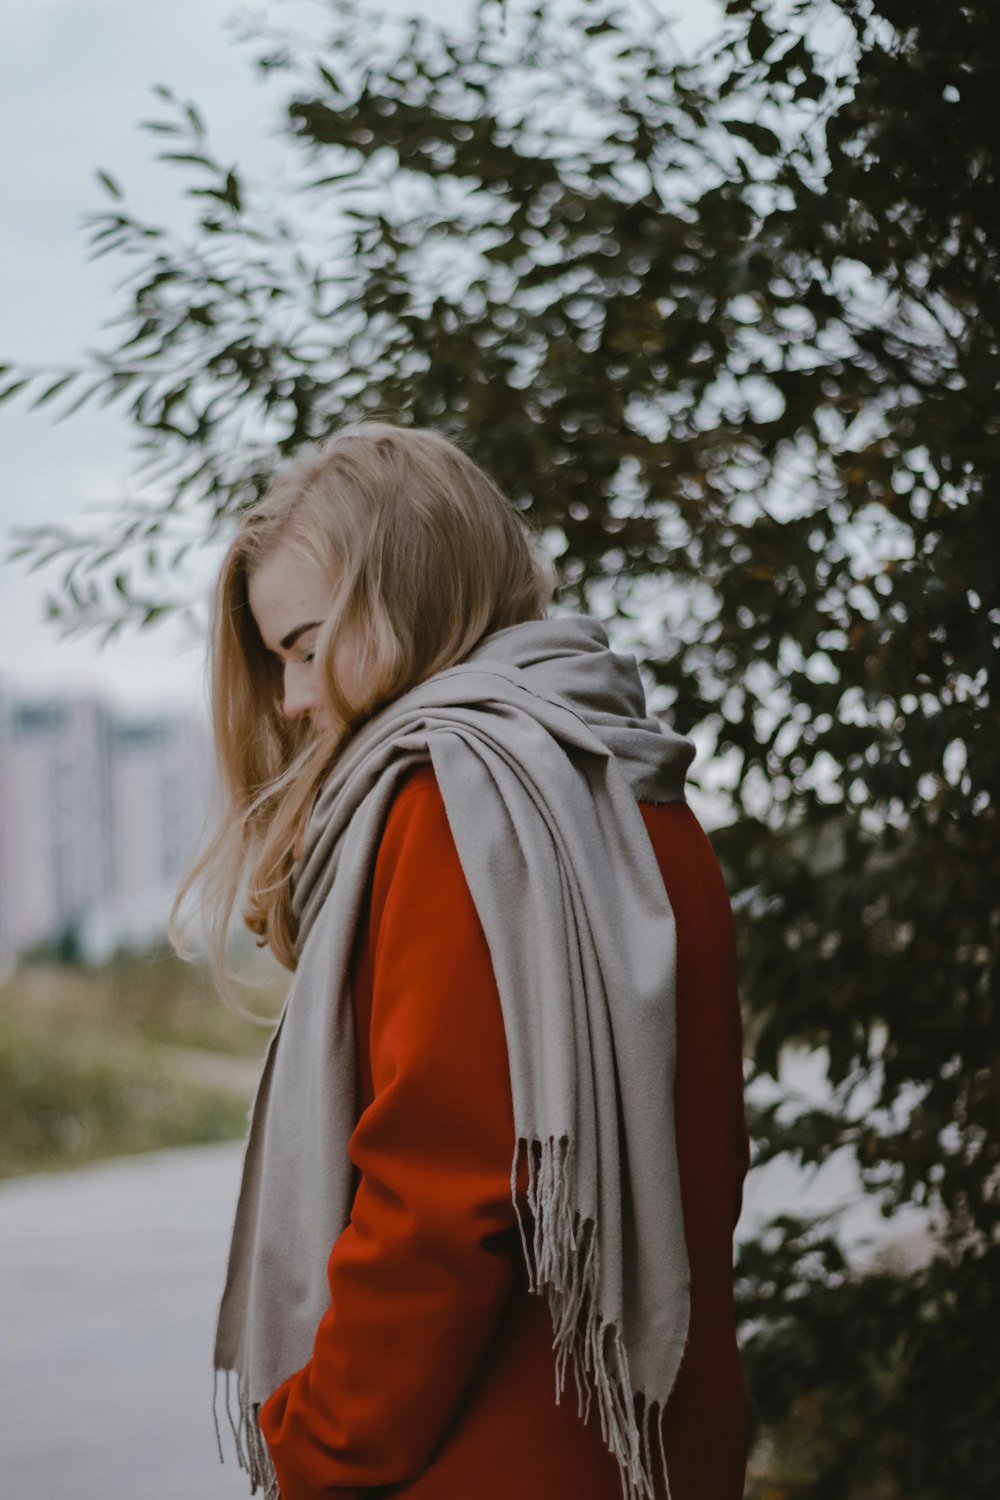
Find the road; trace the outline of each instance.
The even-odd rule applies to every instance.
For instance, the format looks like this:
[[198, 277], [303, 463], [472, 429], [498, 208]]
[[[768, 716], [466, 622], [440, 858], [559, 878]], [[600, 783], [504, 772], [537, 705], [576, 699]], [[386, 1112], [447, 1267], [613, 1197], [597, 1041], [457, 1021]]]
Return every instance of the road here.
[[225, 1464], [220, 1462], [212, 1414], [214, 1323], [239, 1180], [241, 1146], [227, 1144], [146, 1154], [65, 1172], [0, 1182], [0, 1492], [11, 1500], [235, 1500], [249, 1495], [249, 1477], [237, 1466], [228, 1421], [219, 1402]]

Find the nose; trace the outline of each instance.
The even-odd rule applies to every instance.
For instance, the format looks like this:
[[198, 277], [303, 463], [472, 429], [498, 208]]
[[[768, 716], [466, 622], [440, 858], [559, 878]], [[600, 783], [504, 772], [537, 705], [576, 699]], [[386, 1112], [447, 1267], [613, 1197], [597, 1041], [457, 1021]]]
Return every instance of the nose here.
[[315, 707], [315, 692], [313, 686], [291, 674], [286, 667], [284, 679], [283, 712], [287, 719], [298, 719], [311, 712]]

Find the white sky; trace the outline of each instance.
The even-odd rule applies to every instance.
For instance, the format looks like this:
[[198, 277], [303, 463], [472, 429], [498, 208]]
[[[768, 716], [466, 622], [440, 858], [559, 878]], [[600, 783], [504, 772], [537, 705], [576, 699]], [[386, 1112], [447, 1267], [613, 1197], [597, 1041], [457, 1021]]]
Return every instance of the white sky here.
[[[233, 19], [254, 16], [315, 30], [323, 10], [316, 0], [275, 0], [254, 6], [223, 0], [2, 0], [4, 46], [0, 58], [0, 201], [3, 205], [0, 263], [0, 364], [69, 363], [117, 339], [108, 326], [125, 306], [113, 290], [133, 265], [113, 253], [92, 262], [82, 218], [112, 203], [93, 175], [100, 166], [121, 183], [129, 210], [163, 223], [180, 222], [184, 209], [181, 172], [152, 158], [161, 145], [137, 121], [167, 112], [150, 90], [158, 82], [195, 101], [206, 120], [209, 149], [242, 168], [258, 166], [278, 149], [272, 141], [288, 79], [260, 80], [252, 66], [256, 46], [234, 41]], [[122, 710], [187, 707], [203, 702], [203, 642], [188, 640], [176, 623], [125, 633], [100, 650], [96, 634], [66, 640], [44, 616], [44, 592], [59, 581], [58, 566], [31, 575], [23, 561], [7, 562], [13, 525], [51, 522], [94, 525], [102, 501], [143, 492], [125, 405], [88, 403], [61, 423], [53, 419], [77, 391], [72, 385], [50, 404], [28, 412], [38, 386], [0, 406], [0, 689], [31, 691], [94, 689]], [[693, 52], [718, 24], [718, 0], [656, 0], [661, 13], [676, 15], [675, 35], [684, 52]], [[382, 0], [371, 9], [406, 15], [418, 10], [461, 27], [468, 0]], [[201, 560], [200, 573], [206, 587], [215, 561], [211, 554]]]

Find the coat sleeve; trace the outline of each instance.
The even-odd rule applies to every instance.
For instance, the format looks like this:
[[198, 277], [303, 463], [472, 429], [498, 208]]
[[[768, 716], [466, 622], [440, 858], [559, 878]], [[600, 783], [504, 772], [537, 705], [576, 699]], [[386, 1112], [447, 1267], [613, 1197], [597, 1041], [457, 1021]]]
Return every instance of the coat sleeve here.
[[348, 1146], [358, 1182], [350, 1220], [334, 1244], [327, 1265], [332, 1300], [318, 1328], [310, 1361], [276, 1390], [260, 1410], [259, 1425], [275, 1464], [282, 1500], [313, 1500], [320, 1494], [350, 1495], [413, 1478], [426, 1468], [487, 1348], [514, 1280], [510, 1245], [521, 1251], [509, 1186], [514, 1130], [508, 1058], [500, 1003], [486, 940], [459, 861], [439, 789], [431, 774], [405, 780], [390, 808], [376, 859], [370, 923], [372, 994], [370, 1037], [372, 1100], [357, 1121]]

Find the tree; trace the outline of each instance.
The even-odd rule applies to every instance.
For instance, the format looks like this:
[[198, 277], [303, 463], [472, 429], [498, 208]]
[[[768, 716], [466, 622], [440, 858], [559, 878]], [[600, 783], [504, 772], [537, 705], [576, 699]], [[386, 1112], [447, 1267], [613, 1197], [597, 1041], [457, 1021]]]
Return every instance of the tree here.
[[[163, 600], [137, 597], [125, 559], [139, 554], [166, 575], [182, 548], [175, 522], [214, 537], [266, 483], [271, 462], [345, 417], [378, 411], [455, 435], [544, 526], [563, 570], [559, 599], [637, 631], [654, 704], [730, 769], [731, 821], [713, 834], [736, 907], [751, 1076], [774, 1074], [789, 1042], [825, 1049], [834, 1103], [798, 1114], [759, 1105], [749, 1111], [757, 1164], [783, 1151], [816, 1163], [846, 1144], [885, 1212], [914, 1201], [939, 1218], [938, 1254], [918, 1274], [856, 1273], [827, 1225], [788, 1215], [738, 1257], [737, 1282], [756, 1457], [787, 1494], [918, 1499], [994, 1494], [1000, 1474], [1000, 1376], [993, 1335], [1000, 1299], [1000, 1066], [993, 977], [1000, 919], [995, 680], [998, 641], [997, 394], [1000, 378], [996, 140], [991, 107], [1000, 69], [1000, 12], [982, 3], [944, 9], [925, 0], [728, 0], [726, 34], [716, 48], [685, 61], [652, 6], [480, 4], [467, 38], [413, 20], [394, 33], [338, 0], [322, 46], [263, 31], [258, 68], [289, 77], [288, 136], [307, 170], [276, 207], [256, 200], [245, 172], [214, 159], [198, 109], [160, 88], [168, 117], [147, 123], [196, 184], [197, 238], [190, 244], [129, 214], [111, 174], [100, 174], [115, 206], [94, 218], [94, 248], [135, 257], [128, 337], [85, 370], [9, 373], [8, 392], [42, 383], [36, 404], [83, 385], [75, 400], [128, 398], [138, 440], [174, 488], [101, 540], [40, 529], [28, 532], [20, 555], [70, 559], [55, 614], [112, 629], [156, 617]], [[840, 52], [820, 54], [816, 27], [829, 20]]]

